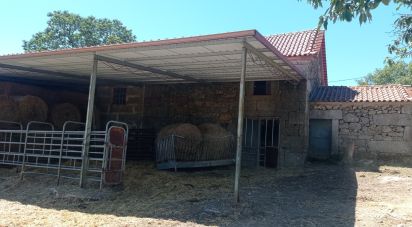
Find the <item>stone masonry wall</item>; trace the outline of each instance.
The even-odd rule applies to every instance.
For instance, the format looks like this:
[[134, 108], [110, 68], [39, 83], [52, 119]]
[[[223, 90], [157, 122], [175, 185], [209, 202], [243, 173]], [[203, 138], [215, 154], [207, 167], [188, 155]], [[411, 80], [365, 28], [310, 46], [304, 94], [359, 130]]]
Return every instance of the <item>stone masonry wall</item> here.
[[[133, 86], [127, 87], [127, 96], [126, 105], [112, 105], [113, 87], [98, 87], [96, 94], [96, 105], [101, 110], [105, 120], [111, 119], [125, 121], [132, 127], [152, 128], [157, 131], [162, 127], [172, 123], [187, 122], [198, 124], [209, 122], [219, 123], [235, 134], [237, 125], [238, 103], [239, 83], [214, 83], [210, 84], [189, 84]], [[279, 165], [286, 167], [302, 166], [305, 158], [305, 147], [306, 125], [305, 120], [306, 100], [306, 80], [297, 85], [282, 81], [272, 81], [271, 86], [271, 95], [263, 96], [253, 96], [253, 82], [246, 83], [245, 111], [245, 117], [275, 117], [280, 119], [280, 146]]]
[[359, 161], [363, 160], [370, 161], [412, 161], [412, 103], [357, 103], [353, 104], [341, 103], [311, 103], [311, 112], [323, 113], [326, 116], [330, 115], [330, 118], [339, 118], [338, 131], [338, 140], [337, 142], [338, 148], [336, 156], [345, 159]]

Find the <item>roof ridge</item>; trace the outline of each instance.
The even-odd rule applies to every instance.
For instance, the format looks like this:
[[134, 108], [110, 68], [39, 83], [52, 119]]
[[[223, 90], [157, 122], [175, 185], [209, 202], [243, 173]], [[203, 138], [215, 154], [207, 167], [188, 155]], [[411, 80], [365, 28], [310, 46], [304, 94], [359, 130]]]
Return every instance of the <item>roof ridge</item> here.
[[313, 38], [311, 45], [310, 52], [313, 53], [313, 49], [315, 48], [315, 44], [318, 42], [318, 38], [320, 37], [318, 37], [322, 30], [318, 28], [316, 29], [315, 30], [314, 40]]
[[324, 32], [324, 30], [315, 28], [314, 29], [302, 30], [303, 31], [289, 32], [279, 33], [268, 35], [270, 36], [265, 36], [267, 37], [278, 36], [285, 35], [289, 35], [293, 34], [300, 33], [312, 32], [317, 30], [319, 32]]
[[362, 85], [348, 86], [345, 87], [351, 87], [353, 88], [356, 87], [402, 87], [405, 85], [397, 84], [379, 84], [377, 85]]

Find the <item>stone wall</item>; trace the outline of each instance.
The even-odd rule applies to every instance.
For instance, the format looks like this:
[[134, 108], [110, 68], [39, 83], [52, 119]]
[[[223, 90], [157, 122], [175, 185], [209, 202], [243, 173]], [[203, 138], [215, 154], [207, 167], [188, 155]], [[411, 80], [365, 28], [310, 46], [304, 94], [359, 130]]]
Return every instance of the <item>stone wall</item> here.
[[[237, 125], [238, 103], [239, 83], [213, 83], [209, 84], [189, 84], [133, 86], [127, 87], [127, 96], [126, 105], [112, 105], [113, 87], [98, 87], [96, 94], [96, 105], [101, 111], [106, 121], [111, 119], [125, 121], [132, 127], [152, 128], [157, 131], [162, 127], [172, 123], [187, 122], [198, 124], [209, 122], [219, 123], [235, 134]], [[306, 80], [297, 85], [282, 81], [272, 81], [271, 86], [271, 95], [261, 96], [253, 96], [253, 82], [246, 83], [245, 116], [253, 118], [260, 117], [274, 117], [280, 119], [280, 146], [279, 165], [284, 167], [301, 166], [305, 159], [305, 138], [307, 134], [306, 121]]]
[[322, 60], [318, 57], [320, 56], [311, 56], [305, 57], [307, 56], [303, 57], [296, 57], [290, 58], [291, 63], [294, 65], [303, 72], [305, 77], [308, 82], [307, 88], [309, 92], [314, 88], [320, 85], [321, 84], [321, 80]]
[[128, 123], [130, 128], [140, 128], [143, 121], [144, 100], [145, 88], [142, 84], [142, 86], [130, 86], [126, 87], [127, 89], [126, 101], [126, 105], [119, 105], [113, 104], [113, 87], [105, 86], [96, 86], [95, 105], [100, 112], [101, 117], [103, 122], [106, 122], [110, 120], [115, 120], [122, 121]]
[[332, 139], [332, 143], [337, 143], [337, 150], [331, 153], [338, 158], [359, 161], [363, 160], [370, 161], [412, 161], [412, 103], [311, 103], [311, 118], [316, 119], [332, 119], [338, 122], [338, 127], [331, 131], [337, 131], [337, 137]]

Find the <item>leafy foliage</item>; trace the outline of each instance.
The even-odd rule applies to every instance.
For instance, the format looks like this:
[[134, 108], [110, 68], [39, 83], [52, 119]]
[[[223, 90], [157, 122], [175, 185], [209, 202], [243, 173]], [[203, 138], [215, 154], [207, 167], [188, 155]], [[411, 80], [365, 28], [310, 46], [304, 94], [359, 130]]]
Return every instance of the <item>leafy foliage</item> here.
[[86, 17], [64, 11], [55, 11], [48, 14], [49, 19], [47, 23], [47, 27], [44, 31], [34, 34], [31, 39], [27, 41], [23, 40], [23, 48], [26, 52], [31, 51], [54, 50], [56, 49], [92, 46], [106, 44], [111, 44], [136, 41], [136, 39], [131, 30], [127, 29], [119, 20], [99, 19], [92, 16]]
[[[351, 22], [354, 18], [358, 18], [360, 24], [367, 22], [372, 20], [372, 11], [381, 5], [387, 5], [392, 1], [390, 0], [306, 0], [316, 9], [321, 7], [325, 4], [330, 4], [323, 15], [319, 18], [319, 27], [323, 27], [327, 30], [328, 22], [331, 21], [334, 23], [337, 21], [346, 21]], [[393, 43], [388, 46], [389, 52], [401, 58], [410, 57], [412, 56], [412, 14], [410, 13], [406, 13], [402, 14], [399, 14], [399, 18], [394, 22], [394, 32], [397, 36]], [[398, 12], [405, 9], [408, 12], [412, 11], [412, 0], [392, 0], [397, 5], [397, 10]]]
[[412, 85], [412, 62], [408, 64], [402, 61], [398, 61], [393, 63], [387, 63], [383, 69], [377, 69], [372, 73], [368, 74], [364, 79], [356, 81], [361, 85], [366, 85], [395, 84]]
[[[398, 56], [402, 58], [408, 57], [412, 57], [412, 14], [400, 14], [399, 18], [394, 22], [395, 32], [397, 37], [391, 45], [389, 45], [389, 52]], [[399, 4], [398, 8], [400, 7], [404, 7], [411, 11], [412, 11], [412, 0], [397, 0], [398, 4]]]

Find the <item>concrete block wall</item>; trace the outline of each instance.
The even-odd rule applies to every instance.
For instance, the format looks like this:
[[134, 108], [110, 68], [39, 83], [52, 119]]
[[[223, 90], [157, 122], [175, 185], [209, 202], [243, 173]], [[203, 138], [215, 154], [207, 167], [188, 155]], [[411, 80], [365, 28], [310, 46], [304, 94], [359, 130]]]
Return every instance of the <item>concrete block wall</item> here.
[[332, 143], [337, 143], [338, 148], [335, 153], [331, 152], [340, 158], [357, 161], [371, 161], [386, 162], [391, 161], [412, 163], [412, 103], [394, 103], [387, 102], [385, 103], [311, 103], [311, 118], [318, 119], [331, 119], [338, 122], [338, 127], [331, 130], [337, 132], [337, 136], [332, 137]]

